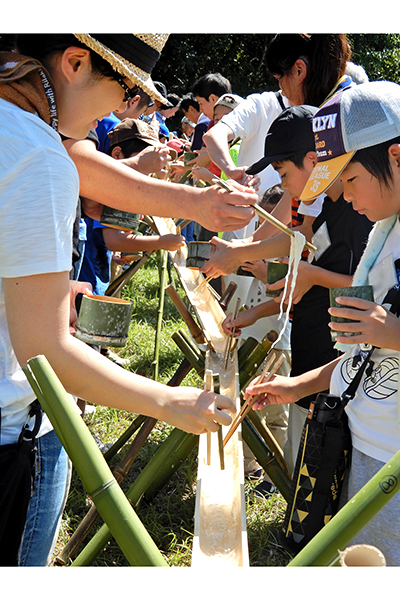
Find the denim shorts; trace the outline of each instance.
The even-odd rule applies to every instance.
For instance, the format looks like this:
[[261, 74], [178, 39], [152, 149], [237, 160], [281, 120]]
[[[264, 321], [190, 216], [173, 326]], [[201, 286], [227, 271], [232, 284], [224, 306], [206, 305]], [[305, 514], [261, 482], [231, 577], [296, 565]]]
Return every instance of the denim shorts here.
[[52, 557], [52, 553], [56, 542], [62, 514], [68, 494], [71, 476], [71, 465], [69, 459], [54, 430], [38, 438], [36, 464], [35, 488], [29, 505], [25, 529], [21, 545], [19, 562], [19, 566], [47, 566]]

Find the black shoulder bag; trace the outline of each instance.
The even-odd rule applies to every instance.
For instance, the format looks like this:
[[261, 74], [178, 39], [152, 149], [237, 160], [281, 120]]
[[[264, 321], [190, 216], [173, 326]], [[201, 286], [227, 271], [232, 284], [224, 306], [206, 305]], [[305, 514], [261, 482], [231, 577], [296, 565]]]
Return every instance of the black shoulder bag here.
[[[340, 397], [325, 393], [319, 393], [315, 401], [311, 403], [303, 429], [293, 477], [290, 496], [285, 515], [283, 527], [284, 536], [281, 541], [289, 551], [295, 553], [301, 550], [338, 511], [340, 496], [346, 471], [350, 467], [352, 444], [345, 407], [355, 394], [364, 372], [368, 366], [375, 347], [371, 347], [350, 384]], [[390, 312], [398, 316], [400, 311], [400, 289], [396, 294]]]
[[290, 496], [285, 515], [283, 530], [285, 536], [283, 541], [288, 550], [295, 553], [302, 549], [315, 535], [338, 511], [340, 496], [346, 471], [350, 467], [352, 443], [346, 414], [344, 408], [354, 395], [364, 372], [369, 363], [373, 347], [362, 363], [349, 387], [340, 397], [326, 393], [319, 393], [315, 401], [311, 402], [308, 414], [303, 429], [293, 477]]
[[18, 566], [18, 553], [25, 525], [27, 512], [33, 488], [36, 451], [36, 436], [40, 428], [42, 417], [42, 409], [37, 399], [31, 405], [29, 417], [35, 417], [34, 427], [31, 431], [25, 426], [21, 432], [18, 443], [0, 446], [0, 566]]

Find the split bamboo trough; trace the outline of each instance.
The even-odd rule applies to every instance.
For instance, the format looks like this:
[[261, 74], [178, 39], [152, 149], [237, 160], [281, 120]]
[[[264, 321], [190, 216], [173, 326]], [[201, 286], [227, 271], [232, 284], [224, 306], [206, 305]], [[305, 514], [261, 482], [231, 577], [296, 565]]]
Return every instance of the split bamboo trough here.
[[[229, 427], [221, 427], [221, 432], [200, 436], [198, 459], [198, 467], [192, 560], [192, 567], [211, 566], [249, 566], [245, 505], [243, 447], [240, 427], [235, 433], [222, 451], [220, 442], [227, 432]], [[191, 305], [201, 326], [207, 346], [205, 373], [210, 373], [218, 379], [219, 393], [228, 396], [234, 403], [238, 412], [240, 409], [240, 390], [236, 348], [232, 351], [226, 363], [224, 359], [228, 338], [221, 327], [226, 315], [200, 272], [186, 267], [186, 247], [174, 252], [170, 252], [170, 256]], [[176, 227], [171, 219], [154, 218], [154, 224], [159, 234], [175, 233]]]

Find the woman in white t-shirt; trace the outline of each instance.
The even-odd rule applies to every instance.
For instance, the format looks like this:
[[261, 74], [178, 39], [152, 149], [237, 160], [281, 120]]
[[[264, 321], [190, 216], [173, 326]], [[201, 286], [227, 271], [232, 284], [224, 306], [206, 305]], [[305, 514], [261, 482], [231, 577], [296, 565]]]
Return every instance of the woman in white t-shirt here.
[[[137, 84], [154, 98], [159, 97], [150, 77], [151, 67], [156, 62], [167, 37], [163, 34], [77, 35], [23, 35], [17, 37], [17, 51], [0, 51], [0, 141], [0, 250], [2, 258], [0, 268], [0, 371], [1, 445], [15, 444], [26, 421], [34, 396], [21, 368], [32, 356], [44, 354], [69, 394], [91, 402], [111, 406], [164, 420], [181, 429], [199, 434], [208, 431], [216, 431], [219, 423], [228, 425], [232, 418], [221, 409], [234, 410], [233, 403], [225, 397], [189, 387], [170, 388], [122, 369], [70, 334], [70, 309], [78, 289], [73, 289], [69, 278], [72, 254], [72, 231], [79, 191], [78, 173], [62, 144], [60, 134], [75, 139], [84, 139], [100, 118], [117, 109], [130, 98], [130, 88]], [[57, 529], [67, 485], [67, 462], [48, 422], [44, 418], [38, 439], [42, 478], [52, 476], [33, 495], [25, 533], [19, 565], [46, 565]], [[1, 564], [16, 564], [16, 547], [7, 549], [0, 539]]]

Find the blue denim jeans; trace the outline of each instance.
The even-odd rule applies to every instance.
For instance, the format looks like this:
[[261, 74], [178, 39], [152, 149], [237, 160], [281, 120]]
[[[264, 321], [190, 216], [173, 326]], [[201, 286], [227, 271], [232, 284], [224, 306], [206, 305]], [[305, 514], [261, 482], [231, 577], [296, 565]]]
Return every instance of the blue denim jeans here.
[[62, 513], [67, 497], [70, 483], [71, 473], [70, 461], [54, 430], [38, 438], [36, 464], [35, 488], [29, 505], [26, 524], [20, 550], [19, 566], [46, 566], [50, 561], [53, 549], [56, 542]]

